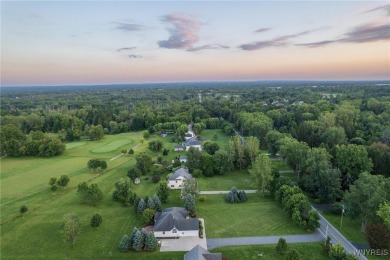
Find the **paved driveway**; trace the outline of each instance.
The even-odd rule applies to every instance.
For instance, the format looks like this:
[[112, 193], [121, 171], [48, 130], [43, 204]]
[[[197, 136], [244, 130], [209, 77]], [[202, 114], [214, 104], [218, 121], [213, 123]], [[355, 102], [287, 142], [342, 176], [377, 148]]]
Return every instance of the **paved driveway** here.
[[197, 245], [199, 245], [203, 247], [203, 248], [207, 248], [206, 235], [205, 230], [206, 228], [204, 223], [204, 219], [200, 218], [199, 219], [203, 225], [203, 237], [202, 239], [198, 237], [183, 237], [176, 239], [159, 239], [161, 242], [160, 252], [169, 251], [188, 251], [190, 250]]

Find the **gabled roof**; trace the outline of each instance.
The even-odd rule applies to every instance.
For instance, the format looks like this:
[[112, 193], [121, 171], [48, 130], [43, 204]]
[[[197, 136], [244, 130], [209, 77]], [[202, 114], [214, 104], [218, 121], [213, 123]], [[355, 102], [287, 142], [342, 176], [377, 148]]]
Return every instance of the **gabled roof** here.
[[175, 172], [168, 175], [168, 179], [170, 180], [174, 180], [179, 177], [183, 177], [187, 179], [192, 179], [192, 176], [186, 168], [180, 167], [182, 168], [177, 169]]
[[199, 220], [195, 218], [193, 219], [186, 219], [188, 212], [183, 208], [175, 207], [167, 208], [162, 211], [155, 214], [155, 224], [152, 231], [171, 231], [175, 227], [178, 231], [193, 230], [199, 230]]
[[186, 146], [199, 145], [201, 145], [201, 142], [197, 140], [197, 139], [193, 137], [194, 138], [191, 138], [187, 140], [184, 142], [182, 143]]
[[197, 245], [186, 254], [185, 253], [184, 260], [222, 260], [222, 254], [220, 253], [211, 253], [199, 245]]

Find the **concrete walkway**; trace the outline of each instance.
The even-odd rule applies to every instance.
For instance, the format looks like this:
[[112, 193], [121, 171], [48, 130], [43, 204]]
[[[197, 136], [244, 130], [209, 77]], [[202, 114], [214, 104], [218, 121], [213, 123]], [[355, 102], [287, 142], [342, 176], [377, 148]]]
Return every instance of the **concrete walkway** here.
[[314, 234], [296, 235], [267, 236], [251, 237], [244, 237], [222, 238], [211, 238], [207, 239], [207, 249], [210, 250], [214, 248], [225, 246], [244, 245], [249, 245], [272, 244], [277, 244], [279, 239], [282, 237], [286, 239], [287, 243], [298, 243], [317, 242], [321, 242], [325, 240], [322, 235], [318, 230]]

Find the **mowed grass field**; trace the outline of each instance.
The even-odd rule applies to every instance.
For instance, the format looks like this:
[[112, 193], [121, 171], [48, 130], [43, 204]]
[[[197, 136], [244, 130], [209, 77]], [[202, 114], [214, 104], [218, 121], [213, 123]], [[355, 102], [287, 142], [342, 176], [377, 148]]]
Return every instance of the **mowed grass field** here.
[[[210, 252], [219, 252], [229, 259], [234, 259], [247, 260], [252, 259], [277, 260], [284, 259], [284, 257], [277, 254], [275, 250], [276, 244], [272, 245], [265, 245], [243, 246], [235, 246], [215, 248]], [[296, 249], [300, 255], [302, 260], [322, 260], [330, 259], [330, 257], [323, 254], [321, 243], [300, 243], [292, 244], [292, 243], [287, 246], [288, 250], [292, 249]], [[263, 256], [258, 256], [261, 254]]]
[[232, 204], [225, 202], [224, 195], [203, 195], [206, 201], [197, 203], [197, 215], [205, 219], [206, 233], [208, 238], [238, 237], [247, 236], [289, 235], [290, 234], [308, 234], [305, 230], [291, 222], [291, 220], [281, 207], [274, 202], [273, 198], [256, 194], [247, 194], [248, 202], [237, 204]]
[[[164, 141], [164, 147], [170, 150], [169, 155], [162, 158], [168, 161], [185, 152], [178, 153], [172, 152], [176, 143], [170, 143], [170, 137], [153, 136], [142, 145], [139, 141], [143, 132], [105, 136], [101, 141], [85, 141], [68, 143], [66, 151], [60, 156], [49, 158], [1, 158], [1, 173], [0, 177], [1, 193], [0, 215], [1, 229], [1, 259], [17, 258], [42, 259], [107, 258], [154, 259], [182, 259], [185, 252], [121, 253], [117, 248], [123, 235], [130, 233], [134, 226], [139, 226], [139, 220], [135, 215], [133, 207], [125, 207], [111, 199], [115, 181], [126, 176], [128, 170], [135, 166], [135, 157], [141, 152], [145, 152], [156, 159], [159, 154], [150, 152], [147, 148], [147, 142], [156, 138]], [[301, 234], [306, 232], [293, 224], [273, 200], [255, 195], [250, 195], [247, 203], [233, 205], [226, 203], [222, 195], [206, 195], [206, 201], [197, 203], [198, 216], [206, 219], [206, 231], [208, 237], [214, 237]], [[198, 178], [199, 184], [202, 190], [229, 190], [233, 185], [241, 189], [249, 189], [253, 188], [248, 171], [236, 171], [225, 176], [217, 176], [210, 178]], [[97, 207], [81, 204], [76, 192], [78, 184], [82, 182], [97, 183], [105, 196], [102, 202]], [[63, 241], [62, 225], [63, 215], [76, 212], [81, 222], [81, 230], [74, 248]], [[141, 185], [135, 185], [131, 188], [141, 197], [154, 195], [158, 184], [151, 183], [151, 176], [141, 176]], [[70, 178], [70, 183], [64, 189], [60, 188], [55, 192], [50, 191], [48, 181], [50, 177], [58, 177], [66, 173]], [[87, 167], [87, 161], [93, 158], [99, 158], [107, 161], [109, 167], [102, 173], [93, 173]], [[179, 198], [179, 191], [172, 191], [168, 202], [162, 207], [182, 206], [183, 202]], [[103, 222], [98, 229], [90, 228], [90, 219], [95, 212], [103, 216]], [[205, 136], [218, 132], [220, 143], [228, 141], [228, 137], [218, 130], [206, 130]], [[119, 156], [121, 150], [134, 148], [136, 154]], [[26, 205], [30, 210], [23, 216], [18, 213], [21, 205]]]
[[[110, 258], [155, 259], [182, 259], [184, 253], [148, 253], [140, 254], [132, 253], [122, 254], [117, 249], [120, 239], [125, 233], [129, 234], [134, 226], [139, 226], [138, 220], [135, 216], [133, 207], [126, 207], [112, 200], [111, 195], [114, 189], [113, 185], [116, 180], [126, 176], [127, 171], [135, 165], [135, 155], [146, 150], [147, 143], [137, 147], [134, 155], [127, 155], [119, 157], [112, 161], [109, 160], [119, 155], [121, 149], [130, 149], [139, 144], [141, 133], [128, 133], [111, 136], [106, 136], [103, 140], [91, 142], [87, 141], [67, 144], [67, 149], [61, 156], [49, 158], [1, 158], [1, 165], [1, 258], [59, 259], [90, 258]], [[76, 186], [83, 181], [98, 184], [105, 196], [102, 202], [97, 207], [81, 204], [76, 193]], [[74, 249], [64, 242], [61, 227], [63, 216], [69, 213], [75, 213], [79, 216], [81, 223], [81, 230]], [[50, 177], [58, 177], [63, 174], [67, 174], [71, 179], [66, 189], [59, 188], [56, 192], [51, 192], [48, 183]], [[108, 167], [104, 173], [97, 174], [89, 171], [86, 164], [90, 158], [100, 158], [107, 161]], [[156, 190], [156, 185], [149, 180], [142, 180], [142, 184], [133, 188], [140, 196], [153, 195]], [[90, 219], [95, 212], [103, 216], [103, 224], [97, 229], [90, 228]], [[167, 206], [176, 205], [180, 202], [178, 194], [173, 194]], [[19, 209], [24, 204], [30, 209], [23, 217], [19, 213]], [[100, 153], [95, 153], [97, 148]]]

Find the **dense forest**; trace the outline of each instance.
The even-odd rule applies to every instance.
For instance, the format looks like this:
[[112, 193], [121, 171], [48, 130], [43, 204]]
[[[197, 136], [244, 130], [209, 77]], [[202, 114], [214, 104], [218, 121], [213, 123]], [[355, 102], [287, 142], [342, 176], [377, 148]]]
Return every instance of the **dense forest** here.
[[[372, 167], [368, 167], [373, 173], [390, 176], [390, 88], [385, 84], [353, 83], [333, 84], [302, 84], [272, 83], [255, 85], [255, 83], [199, 84], [192, 85], [151, 85], [147, 87], [138, 86], [126, 87], [127, 86], [64, 88], [26, 88], [20, 89], [16, 88], [3, 90], [1, 97], [1, 154], [11, 156], [51, 156], [59, 154], [64, 150], [63, 142], [78, 140], [85, 137], [94, 140], [102, 138], [104, 134], [114, 134], [145, 129], [152, 133], [165, 130], [174, 131], [178, 136], [185, 131], [184, 126], [193, 121], [196, 128], [222, 128], [228, 135], [233, 135], [235, 130], [243, 136], [254, 136], [258, 138], [262, 149], [267, 148], [273, 155], [280, 151], [281, 139], [288, 137], [290, 142], [297, 142], [304, 145], [305, 149], [318, 147], [326, 150], [329, 154], [333, 165], [338, 164], [336, 154], [348, 149], [347, 156], [354, 152], [350, 145], [364, 147], [363, 153], [367, 152], [372, 160]], [[295, 170], [304, 170], [298, 161], [293, 159], [288, 158]], [[353, 181], [357, 176], [347, 176]], [[288, 149], [283, 151], [287, 157]], [[339, 169], [343, 172], [341, 162]]]

